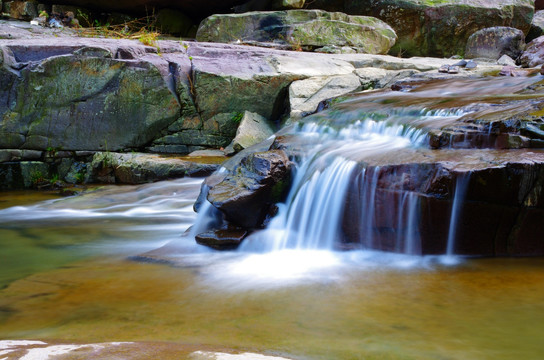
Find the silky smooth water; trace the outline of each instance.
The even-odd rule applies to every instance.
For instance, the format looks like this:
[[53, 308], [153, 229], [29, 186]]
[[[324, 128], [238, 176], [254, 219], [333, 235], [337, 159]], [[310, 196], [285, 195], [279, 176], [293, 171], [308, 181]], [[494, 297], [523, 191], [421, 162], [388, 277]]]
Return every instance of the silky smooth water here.
[[[398, 202], [397, 254], [365, 250], [341, 252], [332, 251], [342, 210], [337, 200], [346, 188], [346, 178], [357, 174], [361, 180], [361, 233], [365, 235], [362, 243], [371, 249], [373, 238], [370, 232], [379, 165], [353, 175], [354, 163], [419, 146], [428, 127], [448, 125], [467, 113], [471, 100], [501, 104], [500, 93], [525, 87], [530, 79], [508, 79], [488, 81], [435, 84], [413, 93], [368, 95], [339, 105], [338, 110], [352, 114], [331, 125], [326, 118], [332, 114], [319, 114], [296, 130], [303, 140], [320, 144], [302, 157], [290, 195], [266, 231], [259, 232], [238, 251], [216, 252], [196, 244], [192, 235], [205, 228], [214, 217], [198, 216], [191, 210], [203, 180], [185, 179], [138, 186], [105, 186], [68, 199], [39, 193], [0, 193], [0, 339], [20, 339], [61, 343], [138, 342], [131, 358], [185, 359], [194, 349], [263, 353], [294, 359], [378, 359], [481, 360], [542, 359], [544, 352], [544, 259], [463, 259], [453, 256], [457, 237], [454, 224], [450, 228], [450, 252], [444, 256], [418, 256], [416, 197], [408, 192]], [[450, 223], [455, 224], [458, 211], [462, 211], [463, 181], [458, 180]], [[148, 251], [163, 247], [159, 263], [134, 261]], [[468, 100], [457, 97], [468, 84], [472, 90]], [[214, 213], [210, 204], [204, 204], [201, 213]], [[0, 359], [16, 359], [0, 349]], [[75, 353], [67, 359], [81, 359]]]
[[[0, 291], [0, 339], [25, 339], [82, 343], [112, 341], [162, 342], [194, 347], [277, 354], [297, 359], [541, 359], [544, 349], [541, 339], [544, 329], [544, 259], [466, 259], [453, 266], [442, 264], [441, 257], [422, 257], [366, 251], [342, 252], [288, 250], [268, 253], [212, 252], [179, 235], [196, 219], [190, 207], [198, 192], [200, 180], [178, 180], [142, 186], [106, 187], [77, 197], [42, 201], [41, 194], [28, 194], [23, 197], [1, 193], [5, 208], [0, 211], [1, 272], [4, 286]], [[129, 257], [159, 246], [171, 240], [178, 244], [175, 266], [129, 261]], [[186, 353], [171, 351], [151, 358], [176, 359], [185, 357]]]

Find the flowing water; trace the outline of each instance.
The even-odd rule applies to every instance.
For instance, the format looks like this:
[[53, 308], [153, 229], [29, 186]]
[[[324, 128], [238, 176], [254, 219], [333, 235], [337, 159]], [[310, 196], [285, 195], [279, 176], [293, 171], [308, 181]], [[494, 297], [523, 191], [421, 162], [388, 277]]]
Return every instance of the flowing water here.
[[[426, 131], [436, 121], [450, 123], [468, 112], [465, 108], [411, 110], [412, 100], [400, 106], [391, 106], [386, 118], [372, 110], [366, 118], [354, 120], [350, 117], [340, 126], [325, 123], [321, 114], [295, 129], [296, 135], [320, 144], [301, 157], [291, 193], [267, 229], [254, 235], [239, 251], [217, 252], [197, 245], [191, 235], [203, 229], [214, 219], [210, 205], [204, 204], [199, 219], [192, 210], [202, 179], [184, 179], [139, 186], [104, 186], [75, 197], [61, 198], [37, 192], [0, 192], [0, 340], [19, 339], [65, 343], [135, 342], [141, 345], [125, 358], [190, 359], [195, 350], [261, 353], [295, 359], [541, 359], [544, 352], [544, 259], [463, 259], [454, 257], [456, 216], [463, 193], [464, 179], [458, 178], [451, 214], [447, 256], [419, 256], [417, 198], [409, 191], [398, 202], [398, 216], [391, 220], [398, 226], [396, 254], [369, 250], [333, 251], [343, 207], [336, 200], [346, 187], [345, 178], [353, 177], [360, 185], [360, 233], [365, 234], [363, 244], [370, 248], [374, 240], [370, 231], [378, 168], [357, 172], [356, 162], [419, 147]], [[169, 263], [148, 263], [131, 260], [138, 255], [164, 246], [161, 257]], [[357, 97], [343, 106], [359, 110], [373, 107]], [[0, 360], [18, 358], [0, 344]], [[475, 94], [483, 97], [490, 87], [483, 86]], [[372, 94], [380, 104], [385, 97]], [[181, 235], [194, 224], [188, 236]]]

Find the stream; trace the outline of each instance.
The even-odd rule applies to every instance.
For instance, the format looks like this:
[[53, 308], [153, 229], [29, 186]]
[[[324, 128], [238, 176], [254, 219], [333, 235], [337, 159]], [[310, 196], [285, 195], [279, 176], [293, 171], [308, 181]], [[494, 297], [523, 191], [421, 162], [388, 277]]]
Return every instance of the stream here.
[[[440, 257], [425, 257], [366, 251], [342, 252], [287, 249], [282, 252], [257, 253], [239, 252], [212, 252], [179, 235], [195, 221], [192, 205], [202, 180], [181, 179], [142, 186], [106, 186], [72, 198], [57, 198], [38, 192], [7, 192], [1, 194], [0, 239], [2, 250], [0, 265], [0, 339], [19, 339], [84, 343], [120, 341], [174, 344], [182, 349], [194, 348], [279, 355], [292, 359], [540, 359], [544, 350], [540, 336], [544, 331], [544, 260], [540, 258], [518, 259], [460, 259], [453, 265], [443, 263]], [[178, 242], [179, 261], [177, 266], [130, 261], [130, 257], [161, 246], [170, 241]], [[180, 358], [183, 349], [171, 354], [163, 351], [161, 359]]]
[[[418, 220], [416, 198], [409, 193], [398, 202], [400, 216], [393, 223], [401, 230], [394, 237], [395, 252], [369, 251], [375, 241], [370, 222], [373, 212], [377, 170], [356, 169], [355, 162], [372, 162], [375, 155], [392, 158], [418, 149], [428, 128], [447, 126], [470, 111], [470, 103], [458, 99], [455, 90], [471, 84], [463, 81], [451, 85], [432, 84], [424, 89], [400, 95], [374, 93], [339, 104], [339, 108], [353, 115], [346, 123], [323, 124], [321, 114], [294, 129], [302, 144], [308, 139], [320, 144], [301, 158], [289, 196], [265, 231], [255, 232], [237, 251], [215, 251], [195, 243], [191, 226], [199, 228], [210, 205], [204, 205], [199, 219], [192, 208], [204, 179], [187, 178], [144, 185], [96, 186], [76, 196], [62, 198], [50, 193], [30, 191], [0, 192], [0, 360], [24, 360], [49, 359], [45, 354], [20, 351], [8, 341], [30, 341], [29, 346], [41, 346], [40, 341], [58, 345], [48, 353], [63, 359], [90, 359], [67, 348], [68, 344], [88, 344], [93, 351], [114, 351], [91, 356], [95, 358], [151, 359], [233, 359], [227, 354], [252, 353], [244, 359], [301, 359], [481, 360], [542, 359], [544, 352], [544, 258], [476, 258], [456, 256], [454, 241], [463, 235], [456, 232], [459, 205], [465, 195], [465, 179], [458, 176], [447, 232], [447, 248], [442, 255], [421, 255], [419, 238], [415, 234]], [[360, 170], [362, 246], [352, 251], [339, 251], [333, 246], [341, 227], [342, 197], [352, 172]], [[502, 111], [501, 89], [492, 81], [485, 80], [464, 95]], [[507, 79], [502, 86], [520, 90], [535, 80]], [[377, 106], [389, 114], [387, 124], [373, 108]], [[156, 261], [141, 255], [152, 252], [166, 255]], [[356, 119], [366, 107], [370, 116], [362, 122]], [[125, 346], [123, 355], [110, 349]]]

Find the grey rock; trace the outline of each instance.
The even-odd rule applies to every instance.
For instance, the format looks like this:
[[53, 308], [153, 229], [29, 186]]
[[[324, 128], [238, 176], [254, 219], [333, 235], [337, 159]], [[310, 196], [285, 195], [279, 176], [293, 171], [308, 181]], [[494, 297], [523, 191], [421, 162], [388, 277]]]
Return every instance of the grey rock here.
[[313, 77], [306, 79], [293, 82], [289, 88], [290, 117], [301, 117], [313, 113], [317, 110], [319, 104], [324, 100], [344, 95], [357, 90], [362, 86], [358, 76], [354, 74], [341, 75], [324, 77]]
[[215, 160], [206, 161], [206, 157], [197, 161], [191, 161], [187, 158], [181, 159], [177, 157], [165, 157], [154, 154], [132, 153], [121, 153], [105, 152], [103, 153], [96, 153], [91, 164], [91, 181], [99, 181], [111, 183], [117, 183], [138, 184], [183, 177], [186, 176], [206, 176], [218, 169], [220, 165]]
[[503, 55], [507, 55], [516, 60], [525, 48], [525, 36], [522, 31], [514, 28], [506, 27], [493, 27], [483, 29], [476, 32], [469, 37], [466, 48], [465, 55], [468, 58], [486, 58], [498, 60]]
[[241, 118], [240, 123], [235, 136], [230, 146], [237, 152], [261, 142], [274, 134], [274, 130], [268, 120], [258, 114], [249, 112], [246, 111]]
[[497, 60], [497, 64], [504, 66], [516, 66], [514, 59], [507, 55], [503, 55]]

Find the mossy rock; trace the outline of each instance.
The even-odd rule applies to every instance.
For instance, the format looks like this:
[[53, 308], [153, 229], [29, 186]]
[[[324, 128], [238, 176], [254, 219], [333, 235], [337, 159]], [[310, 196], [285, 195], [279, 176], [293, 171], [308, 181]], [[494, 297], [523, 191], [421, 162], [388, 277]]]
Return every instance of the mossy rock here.
[[454, 55], [463, 55], [468, 37], [480, 29], [497, 26], [506, 26], [521, 29], [526, 35], [529, 30], [534, 12], [534, 0], [481, 0], [477, 1], [465, 0], [359, 0], [355, 1], [343, 0], [315, 0], [307, 6], [332, 11], [341, 11], [355, 15], [373, 16], [384, 21], [392, 27], [398, 36], [398, 40], [390, 53], [406, 57], [413, 56], [424, 56], [447, 57]]
[[328, 45], [343, 46], [351, 46], [364, 53], [381, 54], [387, 53], [396, 41], [396, 35], [392, 28], [378, 19], [364, 16], [352, 16], [338, 12], [332, 13], [319, 10], [290, 10], [288, 11], [262, 12], [252, 12], [240, 14], [214, 15], [204, 20], [200, 25], [197, 34], [197, 41], [222, 42], [226, 43], [241, 41], [273, 42], [287, 46], [294, 50], [311, 50]]

